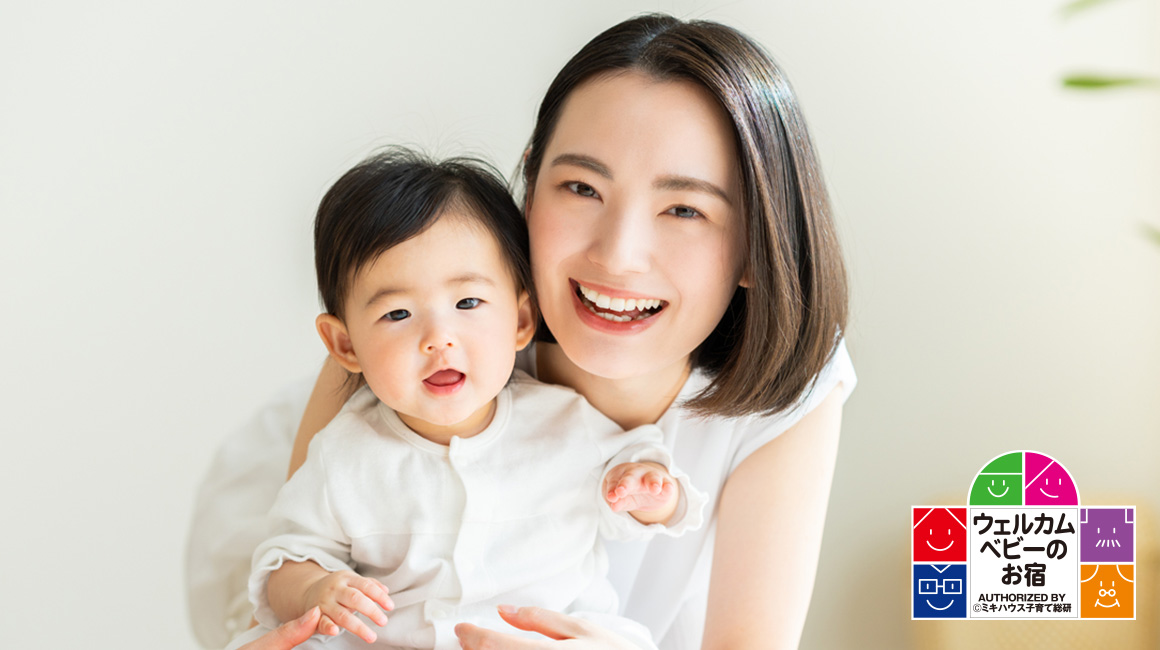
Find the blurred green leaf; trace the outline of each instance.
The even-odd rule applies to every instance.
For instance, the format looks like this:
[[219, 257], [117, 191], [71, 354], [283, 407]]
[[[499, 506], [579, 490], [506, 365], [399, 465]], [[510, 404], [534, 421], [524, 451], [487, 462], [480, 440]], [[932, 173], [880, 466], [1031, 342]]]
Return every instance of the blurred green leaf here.
[[1068, 17], [1092, 8], [1115, 1], [1116, 0], [1074, 0], [1061, 8], [1061, 12], [1064, 17]]
[[1149, 77], [1112, 76], [1088, 74], [1074, 74], [1063, 77], [1063, 85], [1069, 88], [1087, 90], [1093, 90], [1133, 86], [1153, 86], [1160, 85], [1160, 80]]
[[1160, 246], [1160, 228], [1158, 228], [1149, 224], [1143, 224], [1143, 228], [1147, 237], [1156, 245]]

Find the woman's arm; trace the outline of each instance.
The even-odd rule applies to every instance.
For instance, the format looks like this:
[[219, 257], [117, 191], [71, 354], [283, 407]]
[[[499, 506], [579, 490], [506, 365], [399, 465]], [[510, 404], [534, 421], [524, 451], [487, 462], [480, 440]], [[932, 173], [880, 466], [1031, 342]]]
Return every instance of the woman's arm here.
[[298, 428], [291, 455], [288, 476], [292, 476], [305, 461], [309, 444], [313, 437], [335, 417], [351, 394], [347, 382], [349, 373], [328, 355], [321, 370]]
[[719, 509], [703, 649], [798, 648], [810, 601], [822, 539], [822, 533], [837, 453], [844, 389], [840, 383], [821, 403], [790, 429], [755, 451], [735, 469], [724, 486]]

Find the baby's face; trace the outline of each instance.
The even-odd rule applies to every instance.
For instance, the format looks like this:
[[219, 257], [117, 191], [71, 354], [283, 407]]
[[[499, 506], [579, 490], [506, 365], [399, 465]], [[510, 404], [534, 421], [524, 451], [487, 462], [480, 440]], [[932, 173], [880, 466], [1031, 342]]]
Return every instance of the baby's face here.
[[519, 293], [496, 240], [480, 223], [451, 210], [421, 234], [383, 253], [356, 276], [346, 303], [346, 327], [367, 384], [380, 400], [396, 411], [404, 422], [417, 432], [447, 438], [451, 435], [473, 435], [490, 423], [492, 402], [511, 374], [517, 349], [527, 344], [531, 334], [531, 317], [525, 293]]

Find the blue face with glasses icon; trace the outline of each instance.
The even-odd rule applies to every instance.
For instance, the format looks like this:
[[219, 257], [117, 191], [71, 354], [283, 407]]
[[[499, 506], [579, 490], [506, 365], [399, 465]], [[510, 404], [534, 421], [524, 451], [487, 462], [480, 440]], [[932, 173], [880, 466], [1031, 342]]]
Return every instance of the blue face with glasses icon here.
[[913, 618], [966, 618], [966, 564], [935, 565], [913, 564]]

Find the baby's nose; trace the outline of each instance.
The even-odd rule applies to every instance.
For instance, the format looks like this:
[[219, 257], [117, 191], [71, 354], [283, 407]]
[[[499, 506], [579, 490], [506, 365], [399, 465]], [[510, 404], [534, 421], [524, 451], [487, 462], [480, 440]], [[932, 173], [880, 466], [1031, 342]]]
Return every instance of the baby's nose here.
[[443, 351], [455, 347], [453, 337], [447, 331], [440, 331], [436, 332], [432, 332], [425, 340], [423, 344], [424, 350], [429, 353]]

